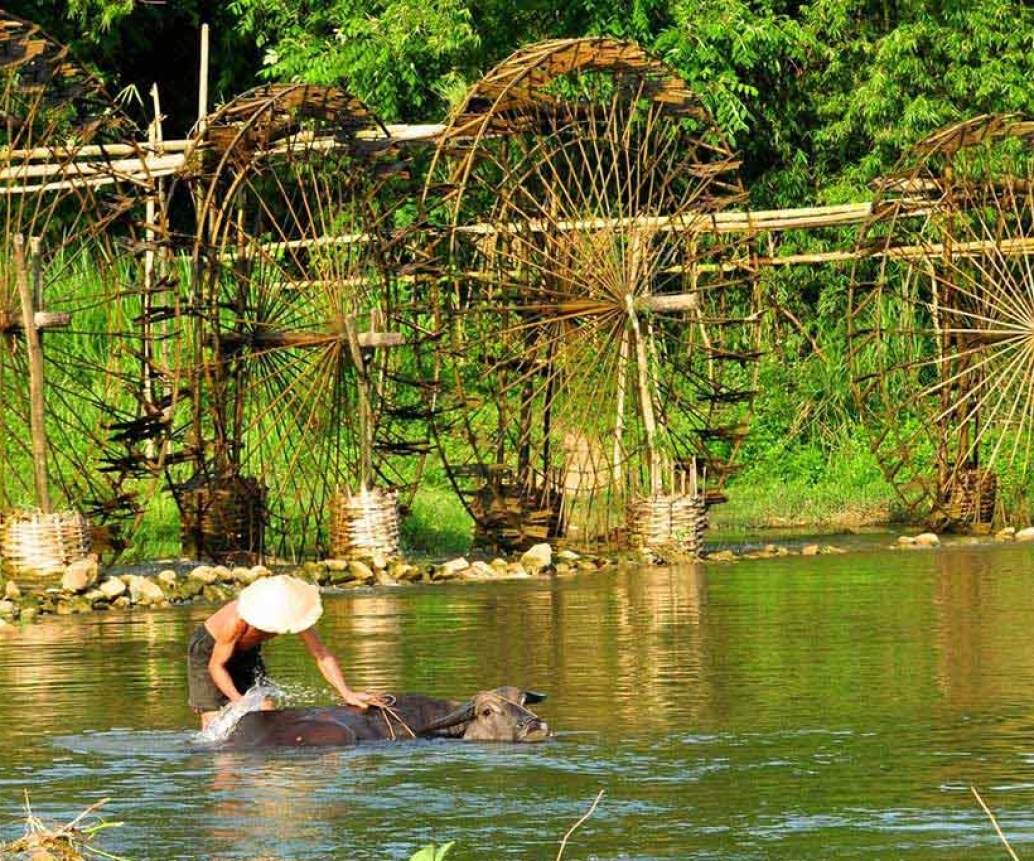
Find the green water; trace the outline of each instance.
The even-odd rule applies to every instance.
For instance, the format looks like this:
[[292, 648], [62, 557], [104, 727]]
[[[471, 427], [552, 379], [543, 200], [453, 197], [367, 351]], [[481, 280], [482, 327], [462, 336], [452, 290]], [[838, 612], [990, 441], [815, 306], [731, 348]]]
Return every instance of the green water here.
[[[315, 752], [210, 753], [188, 747], [192, 716], [185, 705], [184, 648], [191, 629], [210, 611], [199, 607], [57, 619], [0, 636], [0, 837], [15, 835], [23, 788], [41, 815], [67, 819], [98, 798], [112, 797], [108, 814], [127, 825], [105, 835], [104, 848], [133, 859], [401, 859], [430, 839], [458, 841], [455, 859], [553, 859], [558, 840], [602, 788], [607, 792], [597, 812], [570, 841], [565, 859], [709, 858], [738, 859], [928, 859], [1005, 857], [992, 828], [968, 791], [976, 784], [1022, 858], [1034, 853], [1034, 551], [1017, 546], [783, 559], [489, 585], [393, 589], [329, 597], [320, 629], [355, 687], [457, 696], [508, 682], [549, 692], [539, 711], [558, 732], [554, 743], [516, 748], [436, 742]], [[267, 664], [297, 702], [330, 701], [315, 667], [294, 638], [267, 644]]]

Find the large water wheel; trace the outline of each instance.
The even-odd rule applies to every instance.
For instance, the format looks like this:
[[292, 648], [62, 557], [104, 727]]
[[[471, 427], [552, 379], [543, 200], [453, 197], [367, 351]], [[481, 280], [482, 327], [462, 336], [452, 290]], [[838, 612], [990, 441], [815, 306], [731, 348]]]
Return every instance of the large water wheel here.
[[[448, 474], [486, 540], [511, 547], [558, 536], [581, 544], [622, 544], [636, 528], [630, 509], [651, 517], [658, 509], [688, 511], [678, 500], [700, 496], [705, 475], [710, 501], [719, 501], [745, 431], [758, 367], [758, 310], [750, 236], [724, 232], [716, 215], [746, 198], [737, 174], [739, 165], [705, 108], [672, 70], [631, 43], [595, 38], [544, 42], [513, 54], [474, 86], [446, 124], [428, 180], [425, 202], [430, 220], [444, 229], [439, 248], [442, 379], [435, 427]], [[692, 530], [700, 515], [696, 508], [683, 527]]]
[[[409, 326], [395, 239], [395, 210], [407, 197], [405, 164], [380, 123], [359, 101], [340, 89], [299, 85], [263, 86], [234, 99], [205, 122], [206, 153], [195, 258], [199, 364], [196, 387], [194, 474], [180, 488], [189, 548], [206, 553], [260, 552], [263, 528], [270, 551], [293, 558], [304, 552], [347, 552], [354, 542], [390, 552], [397, 541], [396, 494], [404, 505], [419, 479], [421, 458], [428, 448], [419, 395], [408, 396], [407, 379], [419, 376], [419, 338]], [[348, 524], [369, 514], [350, 534]]]
[[866, 425], [871, 429], [873, 448], [907, 515], [940, 527], [969, 527], [992, 522], [997, 511], [1011, 521], [1029, 519], [1028, 495], [1034, 423], [1034, 123], [1009, 116], [984, 116], [952, 126], [919, 143], [891, 177], [881, 181], [870, 221], [863, 228], [850, 296], [850, 363]]
[[146, 392], [167, 370], [156, 367], [143, 321], [145, 309], [162, 287], [152, 283], [150, 295], [140, 288], [136, 241], [146, 190], [153, 190], [142, 168], [144, 154], [130, 141], [138, 136], [135, 127], [106, 94], [100, 83], [72, 62], [67, 52], [33, 25], [2, 12], [0, 16], [0, 306], [0, 507], [9, 510], [7, 535], [23, 521], [42, 522], [26, 508], [48, 517], [61, 509], [73, 509], [116, 529], [105, 534], [114, 544], [128, 537], [158, 485], [158, 456], [165, 431], [161, 405]]

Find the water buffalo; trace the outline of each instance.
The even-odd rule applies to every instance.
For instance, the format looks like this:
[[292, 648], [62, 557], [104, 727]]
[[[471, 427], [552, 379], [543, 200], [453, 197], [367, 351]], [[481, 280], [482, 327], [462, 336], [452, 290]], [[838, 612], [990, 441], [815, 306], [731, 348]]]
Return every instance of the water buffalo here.
[[297, 747], [322, 746], [348, 746], [363, 742], [393, 740], [398, 741], [435, 737], [498, 742], [541, 742], [552, 735], [549, 726], [525, 706], [543, 701], [545, 695], [508, 686], [476, 694], [465, 703], [435, 699], [419, 694], [404, 694], [388, 698], [389, 708], [372, 707], [364, 712], [349, 706], [287, 709], [251, 712], [241, 719], [221, 747], [236, 749], [283, 746]]

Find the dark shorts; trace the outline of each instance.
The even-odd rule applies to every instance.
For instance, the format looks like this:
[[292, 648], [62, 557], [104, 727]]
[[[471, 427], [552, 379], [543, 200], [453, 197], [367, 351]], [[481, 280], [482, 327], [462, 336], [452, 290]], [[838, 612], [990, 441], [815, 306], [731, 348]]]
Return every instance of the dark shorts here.
[[[217, 711], [230, 701], [218, 687], [209, 672], [209, 664], [216, 641], [203, 624], [193, 633], [188, 648], [188, 676], [189, 704], [197, 712]], [[267, 675], [261, 655], [259, 646], [245, 652], [233, 654], [227, 663], [226, 668], [237, 690], [242, 694]]]

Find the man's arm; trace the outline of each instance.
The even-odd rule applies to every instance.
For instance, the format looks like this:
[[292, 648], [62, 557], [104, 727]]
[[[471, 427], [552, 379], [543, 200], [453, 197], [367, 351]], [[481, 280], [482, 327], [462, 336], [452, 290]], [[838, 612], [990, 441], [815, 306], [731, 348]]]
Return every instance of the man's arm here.
[[226, 665], [232, 656], [238, 639], [245, 626], [239, 622], [232, 630], [229, 636], [214, 637], [215, 642], [208, 666], [209, 672], [217, 687], [233, 702], [240, 700], [243, 695], [237, 690], [229, 673], [226, 669]]
[[351, 690], [345, 682], [339, 663], [334, 656], [326, 647], [312, 627], [299, 635], [305, 645], [314, 658], [321, 673], [330, 685], [334, 687], [346, 705], [354, 706], [364, 710], [370, 705], [381, 705], [381, 699], [375, 695]]

